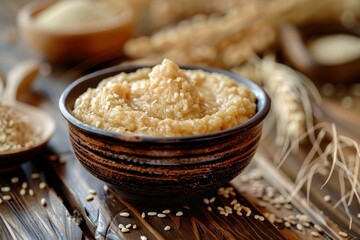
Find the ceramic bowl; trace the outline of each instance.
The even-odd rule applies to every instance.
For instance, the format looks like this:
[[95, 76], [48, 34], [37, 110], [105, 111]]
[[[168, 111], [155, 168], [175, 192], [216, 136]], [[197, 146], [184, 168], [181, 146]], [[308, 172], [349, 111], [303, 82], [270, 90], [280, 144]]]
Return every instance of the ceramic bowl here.
[[255, 94], [257, 101], [257, 112], [250, 120], [233, 128], [213, 133], [202, 135], [175, 137], [154, 137], [122, 134], [104, 130], [85, 124], [74, 117], [72, 112], [76, 98], [88, 89], [96, 87], [100, 81], [108, 77], [124, 72], [133, 72], [142, 67], [136, 66], [120, 66], [100, 71], [86, 76], [74, 82], [65, 89], [59, 101], [60, 111], [67, 121], [70, 138], [75, 155], [85, 168], [98, 178], [114, 186], [127, 197], [131, 198], [145, 196], [149, 198], [176, 198], [180, 196], [191, 196], [215, 189], [231, 180], [236, 176], [249, 164], [257, 149], [262, 131], [262, 123], [270, 108], [270, 99], [261, 87], [250, 81], [229, 72], [210, 68], [182, 67], [184, 69], [200, 69], [210, 72], [218, 72], [226, 75], [247, 86]]
[[85, 60], [89, 58], [101, 57], [102, 58], [109, 58], [116, 57], [122, 54], [122, 49], [125, 42], [133, 36], [136, 22], [133, 8], [129, 5], [124, 5], [122, 10], [121, 21], [110, 26], [89, 30], [82, 30], [75, 33], [71, 32], [59, 32], [47, 30], [36, 24], [35, 18], [39, 13], [56, 2], [52, 0], [46, 1], [35, 1], [30, 3], [21, 9], [18, 15], [18, 25], [22, 38], [29, 48], [38, 55], [48, 61], [63, 64], [74, 64]]
[[359, 80], [360, 74], [360, 57], [350, 61], [337, 64], [325, 64], [317, 61], [311, 53], [308, 47], [308, 42], [319, 37], [335, 34], [347, 34], [360, 37], [360, 22], [358, 22], [352, 27], [344, 27], [341, 23], [332, 21], [326, 22], [317, 22], [298, 26], [288, 23], [280, 24], [279, 32], [282, 54], [287, 62], [292, 66], [309, 77], [315, 82], [322, 83], [326, 82], [337, 83], [348, 83]]

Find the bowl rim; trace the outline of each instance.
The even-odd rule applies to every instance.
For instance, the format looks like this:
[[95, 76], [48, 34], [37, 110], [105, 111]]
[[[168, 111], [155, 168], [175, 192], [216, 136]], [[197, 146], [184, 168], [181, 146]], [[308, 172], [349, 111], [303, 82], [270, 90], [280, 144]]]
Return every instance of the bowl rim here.
[[123, 9], [120, 14], [121, 19], [118, 23], [107, 25], [103, 27], [92, 28], [88, 30], [87, 29], [83, 29], [75, 31], [64, 31], [62, 32], [54, 30], [55, 31], [49, 30], [38, 25], [35, 21], [34, 16], [57, 2], [59, 0], [38, 0], [36, 1], [30, 2], [20, 9], [19, 13], [17, 17], [17, 21], [19, 25], [25, 27], [25, 26], [30, 27], [32, 31], [36, 31], [45, 34], [54, 36], [71, 37], [76, 37], [92, 35], [96, 34], [96, 35], [121, 29], [134, 22], [135, 20], [135, 15], [134, 11], [128, 2], [124, 2]]
[[61, 113], [67, 122], [75, 126], [85, 132], [94, 135], [135, 142], [148, 142], [166, 143], [187, 142], [203, 140], [208, 140], [232, 135], [241, 132], [243, 132], [261, 123], [267, 115], [270, 109], [271, 100], [265, 90], [256, 83], [231, 72], [225, 70], [203, 66], [178, 65], [181, 69], [190, 70], [202, 70], [208, 72], [218, 73], [223, 74], [235, 80], [236, 82], [245, 84], [254, 94], [256, 98], [256, 114], [251, 118], [245, 122], [234, 127], [219, 131], [205, 134], [180, 136], [153, 136], [134, 134], [121, 133], [105, 130], [85, 123], [77, 119], [71, 112], [67, 103], [72, 91], [79, 85], [84, 82], [89, 81], [102, 75], [119, 74], [122, 72], [131, 72], [141, 68], [150, 68], [155, 65], [134, 65], [130, 64], [126, 65], [115, 66], [100, 70], [86, 75], [76, 80], [66, 87], [59, 99], [59, 108]]

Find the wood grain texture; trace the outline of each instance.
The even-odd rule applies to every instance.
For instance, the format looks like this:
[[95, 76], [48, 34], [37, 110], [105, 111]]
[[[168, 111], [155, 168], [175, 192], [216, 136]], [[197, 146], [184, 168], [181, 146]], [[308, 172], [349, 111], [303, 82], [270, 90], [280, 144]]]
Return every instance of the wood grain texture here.
[[[51, 75], [41, 75], [32, 87], [31, 98], [28, 102], [47, 111], [56, 119], [57, 127], [56, 132], [46, 151], [34, 161], [24, 164], [21, 168], [11, 172], [0, 174], [0, 187], [10, 186], [12, 200], [0, 203], [0, 239], [140, 239], [141, 235], [150, 239], [263, 239], [343, 239], [337, 233], [342, 230], [352, 234], [347, 239], [359, 239], [354, 227], [350, 232], [346, 227], [348, 221], [344, 217], [344, 212], [323, 203], [320, 192], [312, 192], [309, 206], [304, 200], [304, 196], [291, 203], [291, 210], [282, 205], [279, 209], [263, 196], [258, 196], [258, 185], [264, 185], [266, 194], [272, 187], [276, 194], [287, 194], [293, 189], [292, 181], [304, 155], [292, 156], [281, 171], [273, 171], [274, 165], [263, 165], [260, 156], [255, 156], [254, 162], [245, 169], [243, 173], [234, 179], [230, 184], [222, 187], [233, 187], [235, 195], [228, 198], [218, 194], [217, 191], [206, 193], [199, 198], [177, 203], [150, 205], [131, 202], [126, 200], [113, 188], [108, 191], [104, 191], [104, 183], [87, 172], [78, 161], [71, 149], [66, 123], [57, 108], [60, 95], [67, 85], [81, 75], [119, 62], [100, 64], [96, 61], [89, 61], [81, 65], [69, 68], [51, 66]], [[32, 56], [15, 33], [15, 42], [5, 42], [3, 37], [0, 41], [0, 69], [5, 72], [20, 60]], [[6, 0], [1, 2], [0, 13], [0, 28], [6, 32], [16, 30], [16, 13], [28, 1], [22, 0], [14, 1]], [[324, 114], [321, 118], [340, 123], [341, 129], [359, 138], [358, 131], [352, 131], [353, 118], [342, 121], [342, 114], [332, 115], [332, 111], [340, 112], [324, 105]], [[287, 228], [283, 222], [273, 222], [272, 216], [267, 214], [272, 214], [283, 221], [285, 217], [307, 214], [311, 220], [311, 227], [299, 231], [295, 224]], [[219, 213], [218, 207], [230, 206], [234, 199], [251, 210], [250, 216], [246, 217], [246, 211], [242, 211], [243, 217], [233, 213], [226, 216]], [[164, 218], [146, 216], [144, 220], [141, 215], [150, 211], [160, 212], [167, 209], [172, 211]], [[260, 147], [265, 150], [265, 158], [269, 161], [268, 149], [273, 150], [274, 142], [270, 139], [261, 141]], [[320, 224], [324, 229], [325, 233], [316, 238], [311, 236], [315, 224]], [[137, 228], [125, 233], [119, 229], [118, 224], [136, 224]], [[28, 183], [26, 196], [19, 195], [23, 181]], [[87, 201], [90, 188], [96, 191], [92, 201]], [[329, 184], [325, 191], [333, 192], [337, 184]], [[210, 199], [215, 196], [215, 202], [208, 204], [203, 203], [203, 198]], [[47, 183], [46, 189], [40, 189], [38, 184], [42, 181]], [[32, 179], [31, 173], [40, 173], [40, 179]], [[121, 212], [130, 212], [130, 217], [120, 217]], [[12, 183], [11, 178], [16, 176], [20, 178], [18, 183]], [[46, 207], [41, 205], [41, 198], [46, 198]], [[264, 221], [255, 218], [255, 215], [264, 216]], [[175, 214], [180, 210], [185, 214], [180, 217]], [[324, 179], [319, 177], [316, 184], [321, 184]], [[34, 190], [34, 196], [29, 195], [29, 188]], [[168, 231], [163, 231], [166, 225], [172, 228]], [[351, 214], [356, 215], [356, 207]], [[7, 195], [0, 191], [0, 196]], [[255, 177], [260, 172], [260, 178]], [[341, 96], [336, 104], [341, 101]], [[207, 210], [210, 206], [212, 211]]]

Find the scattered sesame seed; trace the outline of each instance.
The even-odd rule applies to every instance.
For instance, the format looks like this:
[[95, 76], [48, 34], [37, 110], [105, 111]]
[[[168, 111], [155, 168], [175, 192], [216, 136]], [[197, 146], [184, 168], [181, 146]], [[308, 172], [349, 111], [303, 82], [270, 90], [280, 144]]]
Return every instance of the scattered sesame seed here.
[[167, 214], [168, 214], [172, 211], [168, 209], [164, 210], [163, 209], [162, 213]]
[[35, 194], [33, 190], [31, 189], [30, 188], [28, 192], [30, 196], [34, 196]]
[[106, 185], [104, 185], [103, 188], [104, 191], [107, 192], [109, 191], [109, 187]]
[[172, 228], [169, 226], [165, 226], [164, 230], [167, 231], [168, 231]]
[[147, 217], [146, 216], [145, 212], [142, 212], [141, 217], [143, 218]]
[[158, 214], [155, 212], [148, 212], [147, 215], [150, 216], [156, 216]]
[[242, 216], [243, 215], [241, 211], [237, 211], [236, 214], [240, 216]]
[[178, 216], [182, 216], [183, 214], [183, 212], [181, 211], [179, 211], [174, 215]]
[[11, 183], [14, 183], [12, 184], [17, 183], [19, 182], [19, 178], [18, 177], [15, 177], [11, 178]]
[[292, 225], [288, 222], [284, 222], [285, 227], [290, 228], [291, 226]]
[[345, 232], [341, 231], [337, 233], [342, 237], [348, 237], [348, 234]]
[[130, 213], [128, 212], [121, 212], [119, 215], [122, 217], [129, 217], [130, 215]]
[[135, 223], [132, 227], [133, 229], [137, 229], [137, 225]]
[[329, 195], [325, 195], [323, 199], [325, 202], [330, 202], [331, 200], [331, 196]]
[[20, 191], [20, 195], [23, 196], [26, 194], [26, 189], [21, 189]]
[[186, 205], [184, 205], [183, 208], [189, 210], [190, 210], [190, 207]]
[[41, 205], [45, 207], [47, 203], [46, 204], [46, 199], [45, 198], [41, 198], [41, 202], [40, 200]]
[[121, 228], [121, 232], [126, 233], [130, 231], [128, 228]]
[[209, 206], [208, 205], [207, 209], [210, 213], [212, 210], [213, 209]]
[[310, 223], [308, 222], [303, 222], [301, 223], [304, 227], [309, 228], [310, 227]]
[[5, 193], [12, 191], [11, 190], [11, 188], [7, 186], [5, 187], [1, 187], [1, 191]]
[[145, 236], [140, 236], [140, 240], [147, 240], [147, 237]]
[[27, 182], [23, 182], [22, 184], [22, 188], [25, 189], [27, 188], [28, 184]]
[[208, 198], [204, 198], [203, 201], [205, 204], [209, 204], [210, 202]]
[[96, 191], [93, 189], [89, 189], [88, 192], [89, 194], [96, 195]]
[[262, 216], [260, 216], [259, 219], [260, 221], [264, 221], [266, 219]]
[[280, 224], [284, 222], [283, 219], [279, 218], [276, 218], [275, 221], [276, 222]]
[[86, 201], [92, 201], [94, 199], [93, 195], [89, 195], [86, 197]]
[[215, 197], [211, 197], [213, 198], [210, 198], [209, 202], [211, 203], [215, 202], [216, 198]]
[[38, 173], [32, 173], [31, 176], [32, 179], [36, 179], [40, 178], [40, 174]]
[[323, 231], [322, 227], [316, 224], [315, 223], [314, 228], [315, 228], [317, 232], [322, 233], [323, 233]]
[[132, 224], [131, 225], [130, 223], [126, 225], [125, 228], [129, 228], [127, 229], [131, 228]]
[[224, 211], [224, 208], [219, 206], [219, 207], [216, 208], [220, 211]]
[[162, 213], [158, 213], [157, 216], [157, 217], [162, 218], [166, 217], [166, 215]]
[[123, 224], [119, 224], [118, 227], [120, 229], [125, 228]]
[[296, 224], [296, 228], [300, 231], [302, 231], [303, 230], [303, 226], [300, 224]]
[[41, 189], [45, 189], [47, 185], [46, 184], [45, 182], [40, 182], [39, 185], [40, 190]]
[[313, 237], [319, 237], [320, 235], [318, 232], [312, 231], [311, 234]]
[[2, 198], [4, 201], [8, 201], [12, 199], [10, 195], [3, 195]]

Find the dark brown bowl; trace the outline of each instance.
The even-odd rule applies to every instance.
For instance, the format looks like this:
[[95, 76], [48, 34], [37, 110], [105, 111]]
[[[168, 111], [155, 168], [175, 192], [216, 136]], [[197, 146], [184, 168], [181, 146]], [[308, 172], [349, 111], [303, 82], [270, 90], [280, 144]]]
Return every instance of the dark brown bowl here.
[[348, 62], [330, 65], [317, 62], [308, 49], [307, 44], [310, 40], [323, 36], [342, 33], [360, 37], [360, 22], [357, 22], [352, 28], [348, 28], [337, 22], [318, 22], [299, 26], [287, 23], [285, 23], [280, 25], [279, 31], [282, 54], [287, 62], [295, 68], [306, 75], [314, 81], [320, 83], [328, 82], [335, 83], [347, 83], [358, 80], [360, 76], [360, 57]]
[[257, 110], [256, 115], [243, 124], [230, 129], [203, 135], [176, 137], [154, 137], [122, 134], [104, 130], [85, 124], [74, 117], [72, 112], [76, 98], [90, 87], [96, 87], [100, 81], [108, 77], [124, 72], [133, 72], [142, 67], [136, 66], [125, 66], [121, 67], [115, 67], [94, 73], [77, 80], [66, 88], [61, 97], [59, 103], [60, 110], [67, 121], [72, 145], [77, 158], [88, 171], [98, 178], [114, 186], [128, 198], [147, 196], [147, 199], [186, 196], [192, 196], [208, 190], [215, 189], [231, 180], [241, 172], [250, 162], [256, 151], [262, 132], [262, 123], [270, 108], [270, 100], [264, 90], [254, 83], [229, 72], [220, 70], [200, 67], [181, 67], [185, 69], [200, 69], [210, 72], [218, 72], [226, 75], [247, 86], [255, 95], [257, 99]]

